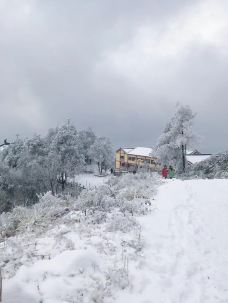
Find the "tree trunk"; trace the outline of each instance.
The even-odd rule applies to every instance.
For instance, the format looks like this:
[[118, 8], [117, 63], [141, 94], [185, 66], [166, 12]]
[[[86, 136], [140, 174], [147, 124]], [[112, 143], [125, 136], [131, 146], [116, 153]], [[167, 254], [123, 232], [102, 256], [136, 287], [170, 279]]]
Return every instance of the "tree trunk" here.
[[50, 181], [51, 190], [53, 197], [55, 195], [53, 183], [54, 182]]
[[57, 178], [58, 183], [62, 185], [61, 186], [62, 193], [64, 192], [67, 181], [67, 177], [65, 172], [63, 172], [59, 175], [61, 176]]
[[66, 184], [66, 174], [63, 172], [61, 175], [61, 182], [62, 188], [62, 192], [64, 192]]
[[98, 168], [100, 176], [102, 173], [102, 165], [99, 161], [97, 164], [98, 164]]
[[184, 145], [181, 146], [182, 150], [182, 160], [183, 172], [187, 171], [186, 170], [186, 160], [185, 153], [185, 149]]

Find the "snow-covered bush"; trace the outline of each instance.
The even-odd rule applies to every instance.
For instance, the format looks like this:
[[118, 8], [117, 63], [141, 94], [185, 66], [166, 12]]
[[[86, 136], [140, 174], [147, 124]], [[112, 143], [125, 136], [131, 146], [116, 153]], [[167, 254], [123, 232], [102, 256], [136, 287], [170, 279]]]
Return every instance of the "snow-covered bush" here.
[[134, 217], [127, 215], [123, 215], [123, 213], [113, 213], [110, 218], [107, 225], [106, 230], [110, 232], [113, 232], [120, 231], [124, 233], [127, 233], [135, 229], [139, 229], [139, 224]]
[[109, 211], [114, 207], [116, 207], [116, 202], [115, 197], [113, 193], [108, 185], [104, 185], [90, 190], [86, 190], [82, 192], [77, 201], [75, 206], [78, 210], [82, 210], [85, 214], [86, 215], [88, 211]]
[[111, 178], [107, 183], [110, 187], [116, 197], [120, 195], [128, 200], [132, 200], [135, 198], [151, 199], [156, 193], [157, 189], [157, 185], [161, 182], [159, 177], [157, 173], [145, 173], [141, 172], [134, 175], [135, 174], [127, 174], [117, 178], [115, 177]]
[[115, 287], [122, 289], [122, 290], [128, 287], [130, 283], [129, 279], [129, 275], [128, 268], [122, 267], [124, 268], [114, 268], [108, 272], [107, 277], [109, 283]]
[[88, 212], [89, 216], [88, 214], [84, 219], [88, 224], [100, 224], [105, 222], [107, 217], [107, 212], [103, 211], [95, 210], [96, 211], [92, 210], [89, 210]]
[[5, 237], [9, 237], [14, 235], [18, 226], [18, 220], [11, 214], [13, 213], [2, 213], [0, 217], [0, 234], [2, 238]]
[[211, 156], [210, 158], [203, 161], [194, 165], [189, 169], [188, 173], [184, 175], [184, 177], [188, 177], [195, 178], [195, 177], [202, 178], [228, 178], [228, 151], [223, 153], [222, 153]]
[[[114, 230], [119, 225], [119, 229], [123, 231], [124, 229], [128, 230], [128, 226], [135, 225], [134, 220], [129, 220], [128, 215], [143, 215], [150, 211], [151, 207], [151, 199], [155, 193], [157, 185], [160, 181], [156, 174], [141, 173], [136, 175], [130, 174], [119, 177], [114, 177], [106, 184], [90, 190], [83, 190], [77, 200], [75, 197], [60, 195], [59, 197], [53, 196], [51, 192], [38, 196], [40, 202], [30, 207], [17, 206], [11, 212], [0, 214], [0, 234], [4, 237], [8, 237], [14, 235], [16, 231], [32, 230], [37, 229], [43, 230], [55, 220], [65, 215], [71, 211], [80, 211], [86, 215], [80, 219], [90, 224], [100, 224], [106, 222], [107, 218], [107, 214], [111, 213], [115, 208], [119, 215], [110, 219], [109, 228]], [[115, 219], [119, 223], [114, 223]]]
[[[104, 212], [109, 212], [115, 208], [117, 208], [123, 213], [130, 213], [131, 215], [138, 214], [145, 214], [150, 210], [151, 206], [151, 200], [155, 194], [157, 189], [157, 186], [160, 182], [160, 178], [157, 174], [143, 173], [139, 173], [135, 175], [131, 174], [124, 175], [120, 177], [114, 177], [110, 178], [108, 182], [102, 186], [88, 190], [84, 190], [80, 195], [78, 199], [75, 204], [75, 209], [83, 211], [87, 216], [87, 214], [92, 215], [97, 211]], [[99, 220], [95, 220], [96, 222], [101, 221]]]
[[[4, 274], [5, 284], [5, 296], [14, 300], [16, 290], [19, 295], [19, 301], [23, 302], [25, 297], [28, 303], [37, 297], [37, 302], [43, 302], [49, 299], [54, 302], [60, 300], [65, 302], [78, 303], [89, 302], [100, 303], [115, 299], [118, 292], [133, 286], [132, 281], [132, 265], [134, 261], [137, 266], [138, 257], [143, 255], [144, 242], [141, 235], [143, 230], [136, 216], [146, 214], [151, 208], [152, 200], [161, 179], [156, 175], [141, 173], [134, 175], [127, 175], [119, 177], [114, 177], [106, 184], [90, 189], [84, 189], [78, 198], [61, 194], [53, 196], [51, 192], [38, 196], [40, 202], [30, 207], [15, 207], [11, 212], [0, 214], [0, 232], [3, 237], [0, 241], [0, 266]], [[30, 301], [27, 293], [28, 289], [32, 289]], [[16, 281], [20, 281], [18, 290]]]
[[161, 181], [157, 174], [143, 173], [139, 173], [135, 175], [129, 174], [119, 177], [112, 177], [107, 183], [102, 186], [88, 190], [84, 190], [80, 195], [78, 199], [75, 204], [75, 209], [83, 211], [87, 216], [87, 214], [92, 215], [97, 211], [104, 212], [110, 212], [112, 209], [117, 208], [123, 213], [130, 213], [131, 215], [138, 214], [144, 214], [149, 211], [151, 204], [151, 200], [156, 192], [157, 185]]
[[151, 208], [151, 204], [150, 200], [141, 198], [133, 198], [132, 200], [122, 199], [121, 199], [119, 203], [120, 205], [120, 211], [124, 213], [124, 214], [127, 212], [131, 214], [132, 216], [136, 214], [140, 215], [144, 215], [149, 212]]
[[31, 229], [35, 226], [40, 226], [41, 229], [47, 226], [53, 220], [69, 212], [69, 207], [73, 210], [73, 200], [54, 197], [49, 191], [48, 193], [39, 197], [40, 202], [30, 207], [17, 206], [10, 212], [0, 214], [0, 233], [2, 237], [8, 237], [14, 235], [16, 231], [22, 231], [26, 229]]

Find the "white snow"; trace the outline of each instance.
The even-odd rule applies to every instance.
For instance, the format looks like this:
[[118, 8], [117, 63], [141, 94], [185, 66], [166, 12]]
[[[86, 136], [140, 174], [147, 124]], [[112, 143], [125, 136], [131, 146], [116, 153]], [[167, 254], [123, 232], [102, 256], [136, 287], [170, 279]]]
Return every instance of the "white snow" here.
[[[8, 263], [3, 272], [3, 303], [87, 303], [91, 302], [104, 303], [228, 303], [228, 297], [228, 180], [215, 180], [168, 180], [161, 185], [153, 203], [153, 210], [149, 215], [134, 217], [142, 226], [124, 233], [116, 230], [111, 232], [106, 223], [98, 225], [92, 225], [82, 221], [82, 215], [72, 212], [59, 221], [44, 234], [38, 235], [34, 238], [29, 233], [16, 236], [2, 242], [1, 250], [12, 264]], [[136, 251], [135, 247], [140, 244], [143, 248]], [[11, 252], [13, 259], [8, 258]], [[113, 212], [112, 221], [116, 217]]]
[[186, 157], [187, 161], [193, 164], [198, 163], [205, 160], [210, 158], [212, 156], [210, 155], [187, 155]]
[[228, 302], [228, 239], [227, 235], [228, 225], [228, 180], [201, 180], [179, 181], [168, 182], [160, 188], [156, 203], [158, 211], [140, 219], [142, 227], [145, 244], [144, 256], [134, 274], [134, 287], [131, 292], [127, 291], [119, 295], [116, 302], [121, 303], [129, 302], [134, 303], [222, 303]]
[[128, 153], [134, 149], [135, 148], [123, 148], [124, 152], [127, 153]]
[[144, 147], [137, 147], [135, 148], [129, 152], [127, 153], [130, 155], [144, 156], [151, 157], [151, 155], [153, 151], [153, 149], [152, 148]]
[[75, 294], [74, 285], [84, 282], [81, 276], [84, 272], [89, 271], [93, 272], [95, 268], [99, 268], [102, 263], [101, 256], [96, 251], [91, 249], [87, 250], [83, 249], [79, 250], [68, 250], [56, 256], [49, 260], [41, 260], [30, 266], [22, 266], [17, 273], [15, 277], [10, 280], [6, 285], [5, 296], [5, 302], [30, 302], [40, 302], [39, 298], [41, 293], [44, 293], [45, 302], [66, 302], [62, 299], [67, 297], [67, 294]]
[[194, 150], [186, 150], [186, 155], [192, 155], [194, 152]]
[[92, 174], [80, 174], [75, 176], [75, 181], [86, 188], [92, 188], [97, 187], [104, 184], [108, 179], [111, 176], [96, 176]]

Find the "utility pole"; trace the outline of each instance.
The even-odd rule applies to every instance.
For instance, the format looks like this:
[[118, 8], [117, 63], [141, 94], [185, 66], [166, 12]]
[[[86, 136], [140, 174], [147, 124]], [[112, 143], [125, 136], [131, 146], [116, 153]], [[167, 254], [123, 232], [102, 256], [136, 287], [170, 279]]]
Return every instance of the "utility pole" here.
[[[182, 142], [181, 148], [182, 156], [182, 162], [183, 172], [187, 171], [186, 170], [186, 144], [185, 146]], [[182, 129], [182, 136], [184, 135], [184, 131]]]

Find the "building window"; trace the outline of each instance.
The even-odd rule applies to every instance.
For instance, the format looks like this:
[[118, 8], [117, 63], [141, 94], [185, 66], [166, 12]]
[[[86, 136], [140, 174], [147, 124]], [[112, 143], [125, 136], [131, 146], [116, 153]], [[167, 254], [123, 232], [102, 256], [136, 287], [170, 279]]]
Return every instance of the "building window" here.
[[135, 157], [129, 157], [129, 159], [128, 157], [129, 161], [135, 161]]

